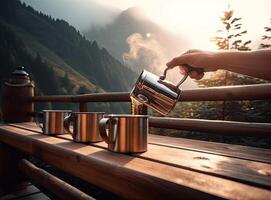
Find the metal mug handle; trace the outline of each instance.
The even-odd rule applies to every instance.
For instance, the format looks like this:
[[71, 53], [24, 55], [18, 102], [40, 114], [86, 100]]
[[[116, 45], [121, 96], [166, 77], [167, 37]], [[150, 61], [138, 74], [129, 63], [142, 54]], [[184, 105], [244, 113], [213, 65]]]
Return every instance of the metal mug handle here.
[[108, 128], [109, 123], [116, 124], [117, 124], [117, 120], [113, 118], [102, 118], [99, 122], [99, 130], [100, 134], [104, 141], [108, 144], [113, 144], [114, 142], [115, 141], [111, 141], [109, 137], [109, 133], [110, 135], [112, 132], [113, 131], [113, 133], [117, 130], [111, 130], [110, 130], [109, 126]]
[[70, 114], [64, 118], [63, 126], [64, 126], [65, 131], [72, 135], [73, 135], [72, 131], [70, 129], [70, 125], [72, 121], [72, 114]]
[[43, 118], [44, 117], [44, 113], [42, 112], [37, 112], [34, 118], [35, 124], [36, 122], [37, 127], [41, 128], [43, 130], [44, 129], [43, 125], [44, 124], [40, 122], [40, 118]]
[[[201, 68], [196, 68], [186, 64], [182, 65], [188, 68], [188, 72], [187, 72], [176, 86], [178, 88], [187, 78], [189, 74], [189, 72], [193, 71], [197, 71], [199, 73], [203, 73], [203, 69]], [[162, 76], [160, 76], [160, 80], [165, 80], [167, 73], [167, 72], [169, 69], [173, 69], [172, 68], [167, 67], [164, 71]]]

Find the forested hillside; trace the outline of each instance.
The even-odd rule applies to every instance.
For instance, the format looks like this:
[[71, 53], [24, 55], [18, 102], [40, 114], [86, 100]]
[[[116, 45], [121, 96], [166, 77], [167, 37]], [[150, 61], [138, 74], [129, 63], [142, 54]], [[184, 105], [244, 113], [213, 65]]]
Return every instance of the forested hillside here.
[[[63, 20], [53, 18], [35, 10], [29, 6], [16, 0], [2, 0], [0, 3], [0, 63], [1, 84], [18, 65], [24, 65], [31, 76], [36, 81], [37, 94], [72, 94], [87, 93], [107, 91], [129, 91], [136, 79], [137, 75], [114, 58], [108, 53], [106, 49], [99, 47], [96, 41], [90, 41], [81, 35], [80, 32]], [[123, 111], [122, 105], [114, 110]]]
[[[51, 60], [59, 65], [59, 61], [51, 55], [47, 55], [47, 53], [44, 49], [49, 50], [49, 53], [57, 57], [67, 65], [80, 74], [96, 85], [108, 91], [127, 91], [131, 86], [136, 77], [136, 75], [111, 56], [104, 48], [100, 49], [96, 41], [91, 42], [86, 39], [73, 27], [63, 20], [53, 19], [51, 17], [36, 11], [29, 6], [23, 4], [16, 0], [2, 0], [0, 8], [0, 16], [1, 22], [9, 26], [15, 33], [15, 34], [20, 36], [27, 47], [31, 50], [37, 53], [37, 50], [45, 60], [46, 59]], [[41, 52], [38, 51], [42, 47]], [[114, 68], [114, 70], [108, 70]]]

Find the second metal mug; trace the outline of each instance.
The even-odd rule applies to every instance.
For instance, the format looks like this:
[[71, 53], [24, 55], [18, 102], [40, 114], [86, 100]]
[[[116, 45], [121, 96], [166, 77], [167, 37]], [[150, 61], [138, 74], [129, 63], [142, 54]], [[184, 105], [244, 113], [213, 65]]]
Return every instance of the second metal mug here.
[[104, 118], [100, 120], [99, 127], [101, 136], [108, 145], [108, 149], [111, 151], [123, 153], [138, 153], [147, 151], [148, 133], [148, 115], [126, 115], [104, 115]]
[[[65, 130], [72, 135], [74, 141], [79, 142], [99, 142], [103, 140], [101, 136], [100, 137], [99, 127], [98, 129], [100, 119], [102, 119], [104, 114], [104, 112], [73, 112], [65, 119], [64, 124]], [[73, 124], [73, 130], [70, 130], [70, 126], [72, 122]]]
[[[35, 119], [37, 126], [41, 128], [43, 132], [43, 134], [48, 135], [64, 134], [68, 133], [65, 130], [63, 125], [65, 117], [66, 117], [73, 111], [69, 110], [43, 110], [40, 114], [39, 112]], [[40, 122], [41, 120], [41, 124]]]

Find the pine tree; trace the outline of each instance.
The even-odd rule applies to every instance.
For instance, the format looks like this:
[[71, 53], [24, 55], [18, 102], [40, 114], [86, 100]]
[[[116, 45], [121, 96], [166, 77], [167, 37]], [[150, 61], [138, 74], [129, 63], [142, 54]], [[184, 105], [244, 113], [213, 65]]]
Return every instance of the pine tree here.
[[[264, 43], [261, 43], [259, 48], [261, 49], [266, 48], [271, 48], [271, 27], [264, 27], [266, 33], [267, 34], [262, 36], [262, 42]], [[270, 18], [270, 22], [271, 24], [271, 20]]]
[[70, 82], [69, 76], [67, 72], [65, 72], [65, 74], [63, 78], [62, 77], [61, 86], [63, 87], [66, 94], [71, 94], [72, 92], [73, 87], [71, 81]]
[[[247, 30], [242, 30], [242, 17], [236, 17], [234, 11], [228, 7], [228, 9], [224, 12], [222, 17], [219, 17], [223, 27], [216, 31], [216, 36], [211, 39], [217, 45], [218, 49], [226, 51], [231, 50], [248, 51], [252, 49], [248, 46], [251, 42], [251, 40], [243, 41], [243, 36], [247, 34]], [[212, 74], [210, 78], [197, 81], [200, 87], [226, 86], [229, 85], [240, 85], [244, 84], [253, 83], [249, 77], [231, 72], [224, 70], [220, 70]], [[240, 102], [234, 101], [228, 102], [226, 101], [221, 102], [209, 102], [205, 106], [208, 110], [212, 107], [216, 107], [216, 116], [218, 119], [229, 120], [243, 120], [241, 113], [243, 112], [243, 107]]]

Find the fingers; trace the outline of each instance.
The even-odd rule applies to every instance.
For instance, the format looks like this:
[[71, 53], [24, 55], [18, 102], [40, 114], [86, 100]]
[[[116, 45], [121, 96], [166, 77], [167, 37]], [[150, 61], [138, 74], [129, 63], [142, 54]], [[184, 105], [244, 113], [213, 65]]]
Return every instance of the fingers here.
[[179, 66], [179, 72], [183, 75], [187, 74], [189, 71], [189, 69], [185, 66]]
[[203, 72], [201, 73], [196, 72], [198, 71], [192, 71], [190, 72], [189, 73], [189, 77], [193, 79], [199, 80], [203, 78], [204, 74]]
[[204, 74], [203, 70], [202, 72], [196, 71], [189, 71], [189, 69], [185, 66], [180, 66], [179, 68], [179, 72], [183, 75], [187, 74], [188, 72], [189, 77], [193, 79], [199, 80], [203, 78]]
[[173, 58], [171, 61], [166, 64], [168, 66], [166, 67], [173, 68], [177, 66], [179, 66], [183, 64], [189, 64], [189, 59], [190, 55], [188, 54], [202, 52], [202, 50], [195, 49], [191, 49], [185, 52], [185, 53], [178, 57]]
[[182, 65], [183, 64], [187, 64], [187, 56], [184, 54], [178, 57], [173, 58], [171, 61], [166, 64], [167, 66], [167, 67], [171, 68]]
[[195, 62], [196, 54], [198, 57], [197, 53], [202, 52], [202, 50], [194, 49], [190, 49], [180, 56], [178, 57], [173, 58], [171, 61], [166, 64], [168, 68], [173, 68], [177, 66], [179, 66], [179, 70], [182, 75], [184, 75], [188, 73], [189, 77], [193, 79], [200, 80], [204, 75], [204, 70], [194, 70], [190, 71], [191, 69], [184, 65], [192, 66], [190, 67], [199, 68], [196, 66], [198, 66]]

